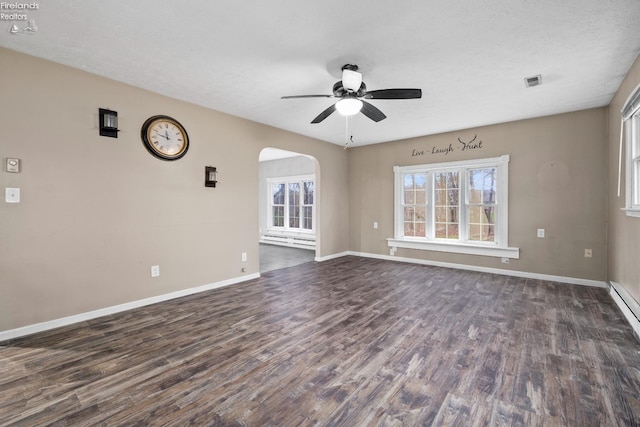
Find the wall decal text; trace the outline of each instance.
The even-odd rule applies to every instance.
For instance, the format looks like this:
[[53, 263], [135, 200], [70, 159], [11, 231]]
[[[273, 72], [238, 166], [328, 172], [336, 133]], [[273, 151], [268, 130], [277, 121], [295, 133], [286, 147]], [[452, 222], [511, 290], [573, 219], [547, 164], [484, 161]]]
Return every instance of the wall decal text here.
[[432, 146], [430, 150], [413, 149], [410, 157], [423, 156], [427, 154], [436, 155], [447, 155], [452, 152], [459, 151], [475, 150], [484, 148], [482, 140], [478, 140], [477, 135], [474, 135], [473, 139], [469, 141], [464, 141], [460, 138], [457, 139], [459, 146], [455, 146], [451, 143], [446, 146]]

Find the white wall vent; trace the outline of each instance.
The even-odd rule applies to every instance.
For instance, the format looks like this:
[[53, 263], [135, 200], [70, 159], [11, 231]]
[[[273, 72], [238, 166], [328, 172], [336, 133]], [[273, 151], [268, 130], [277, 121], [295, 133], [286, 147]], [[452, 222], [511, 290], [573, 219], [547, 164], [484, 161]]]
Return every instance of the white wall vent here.
[[536, 75], [538, 76], [527, 77], [524, 79], [526, 87], [531, 87], [540, 85], [542, 83], [541, 80], [541, 75]]

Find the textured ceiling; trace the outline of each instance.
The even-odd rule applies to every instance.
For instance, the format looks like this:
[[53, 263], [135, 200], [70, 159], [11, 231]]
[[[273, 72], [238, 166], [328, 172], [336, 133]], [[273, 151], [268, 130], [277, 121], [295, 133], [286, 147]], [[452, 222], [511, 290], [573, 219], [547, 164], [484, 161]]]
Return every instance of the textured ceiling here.
[[[11, 21], [1, 20], [0, 45], [203, 106], [337, 144], [345, 144], [347, 124], [345, 118], [335, 113], [318, 125], [309, 122], [333, 102], [332, 98], [281, 100], [282, 95], [329, 94], [345, 63], [358, 64], [368, 90], [400, 87], [421, 88], [424, 96], [418, 100], [371, 100], [388, 118], [376, 124], [360, 114], [348, 121], [355, 146], [584, 109], [607, 105], [640, 50], [640, 0], [519, 0], [485, 1], [453, 0], [404, 0], [392, 2], [325, 0], [321, 2], [234, 0], [174, 2], [154, 0], [119, 1], [47, 0], [38, 3], [38, 9], [24, 12], [39, 27], [36, 33], [10, 34]], [[541, 73], [543, 85], [526, 89], [523, 78]], [[17, 22], [20, 30], [26, 22]]]

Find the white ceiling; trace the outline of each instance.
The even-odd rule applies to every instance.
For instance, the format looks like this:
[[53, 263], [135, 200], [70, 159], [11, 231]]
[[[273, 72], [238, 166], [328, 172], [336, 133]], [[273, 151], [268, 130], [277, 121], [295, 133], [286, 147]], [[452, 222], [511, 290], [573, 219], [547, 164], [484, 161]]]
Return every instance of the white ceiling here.
[[[419, 100], [371, 100], [388, 118], [376, 124], [360, 114], [350, 120], [350, 132], [356, 146], [596, 107], [607, 105], [640, 50], [640, 0], [401, 0], [397, 1], [327, 0], [316, 2], [295, 0], [194, 0], [187, 2], [148, 0], [42, 0], [36, 10], [20, 11], [36, 22], [38, 32], [10, 34], [11, 21], [0, 21], [0, 45], [213, 109], [341, 145], [346, 142], [346, 119], [336, 113], [315, 126], [309, 122], [335, 100], [329, 98], [281, 100], [282, 95], [328, 94], [339, 77], [342, 64], [358, 64], [368, 89], [421, 88], [424, 96]], [[543, 85], [526, 89], [523, 78], [541, 73]], [[19, 20], [18, 26], [21, 30], [27, 23]]]

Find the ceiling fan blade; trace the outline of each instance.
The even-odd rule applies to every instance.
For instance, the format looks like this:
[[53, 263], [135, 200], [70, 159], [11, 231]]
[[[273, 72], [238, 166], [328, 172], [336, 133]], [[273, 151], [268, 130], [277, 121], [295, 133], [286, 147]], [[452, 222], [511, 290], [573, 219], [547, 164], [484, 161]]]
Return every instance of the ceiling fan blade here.
[[321, 122], [334, 112], [336, 109], [335, 104], [333, 104], [321, 113], [310, 123], [315, 124], [316, 124]]
[[291, 96], [282, 96], [281, 99], [286, 99], [305, 98], [331, 98], [336, 97], [333, 95], [295, 95]]
[[386, 118], [386, 115], [376, 107], [366, 101], [362, 101], [363, 105], [362, 106], [361, 112], [366, 116], [375, 122], [378, 122]]
[[367, 99], [416, 99], [421, 98], [422, 94], [421, 89], [404, 89], [386, 89], [369, 91], [365, 93], [363, 97]]

